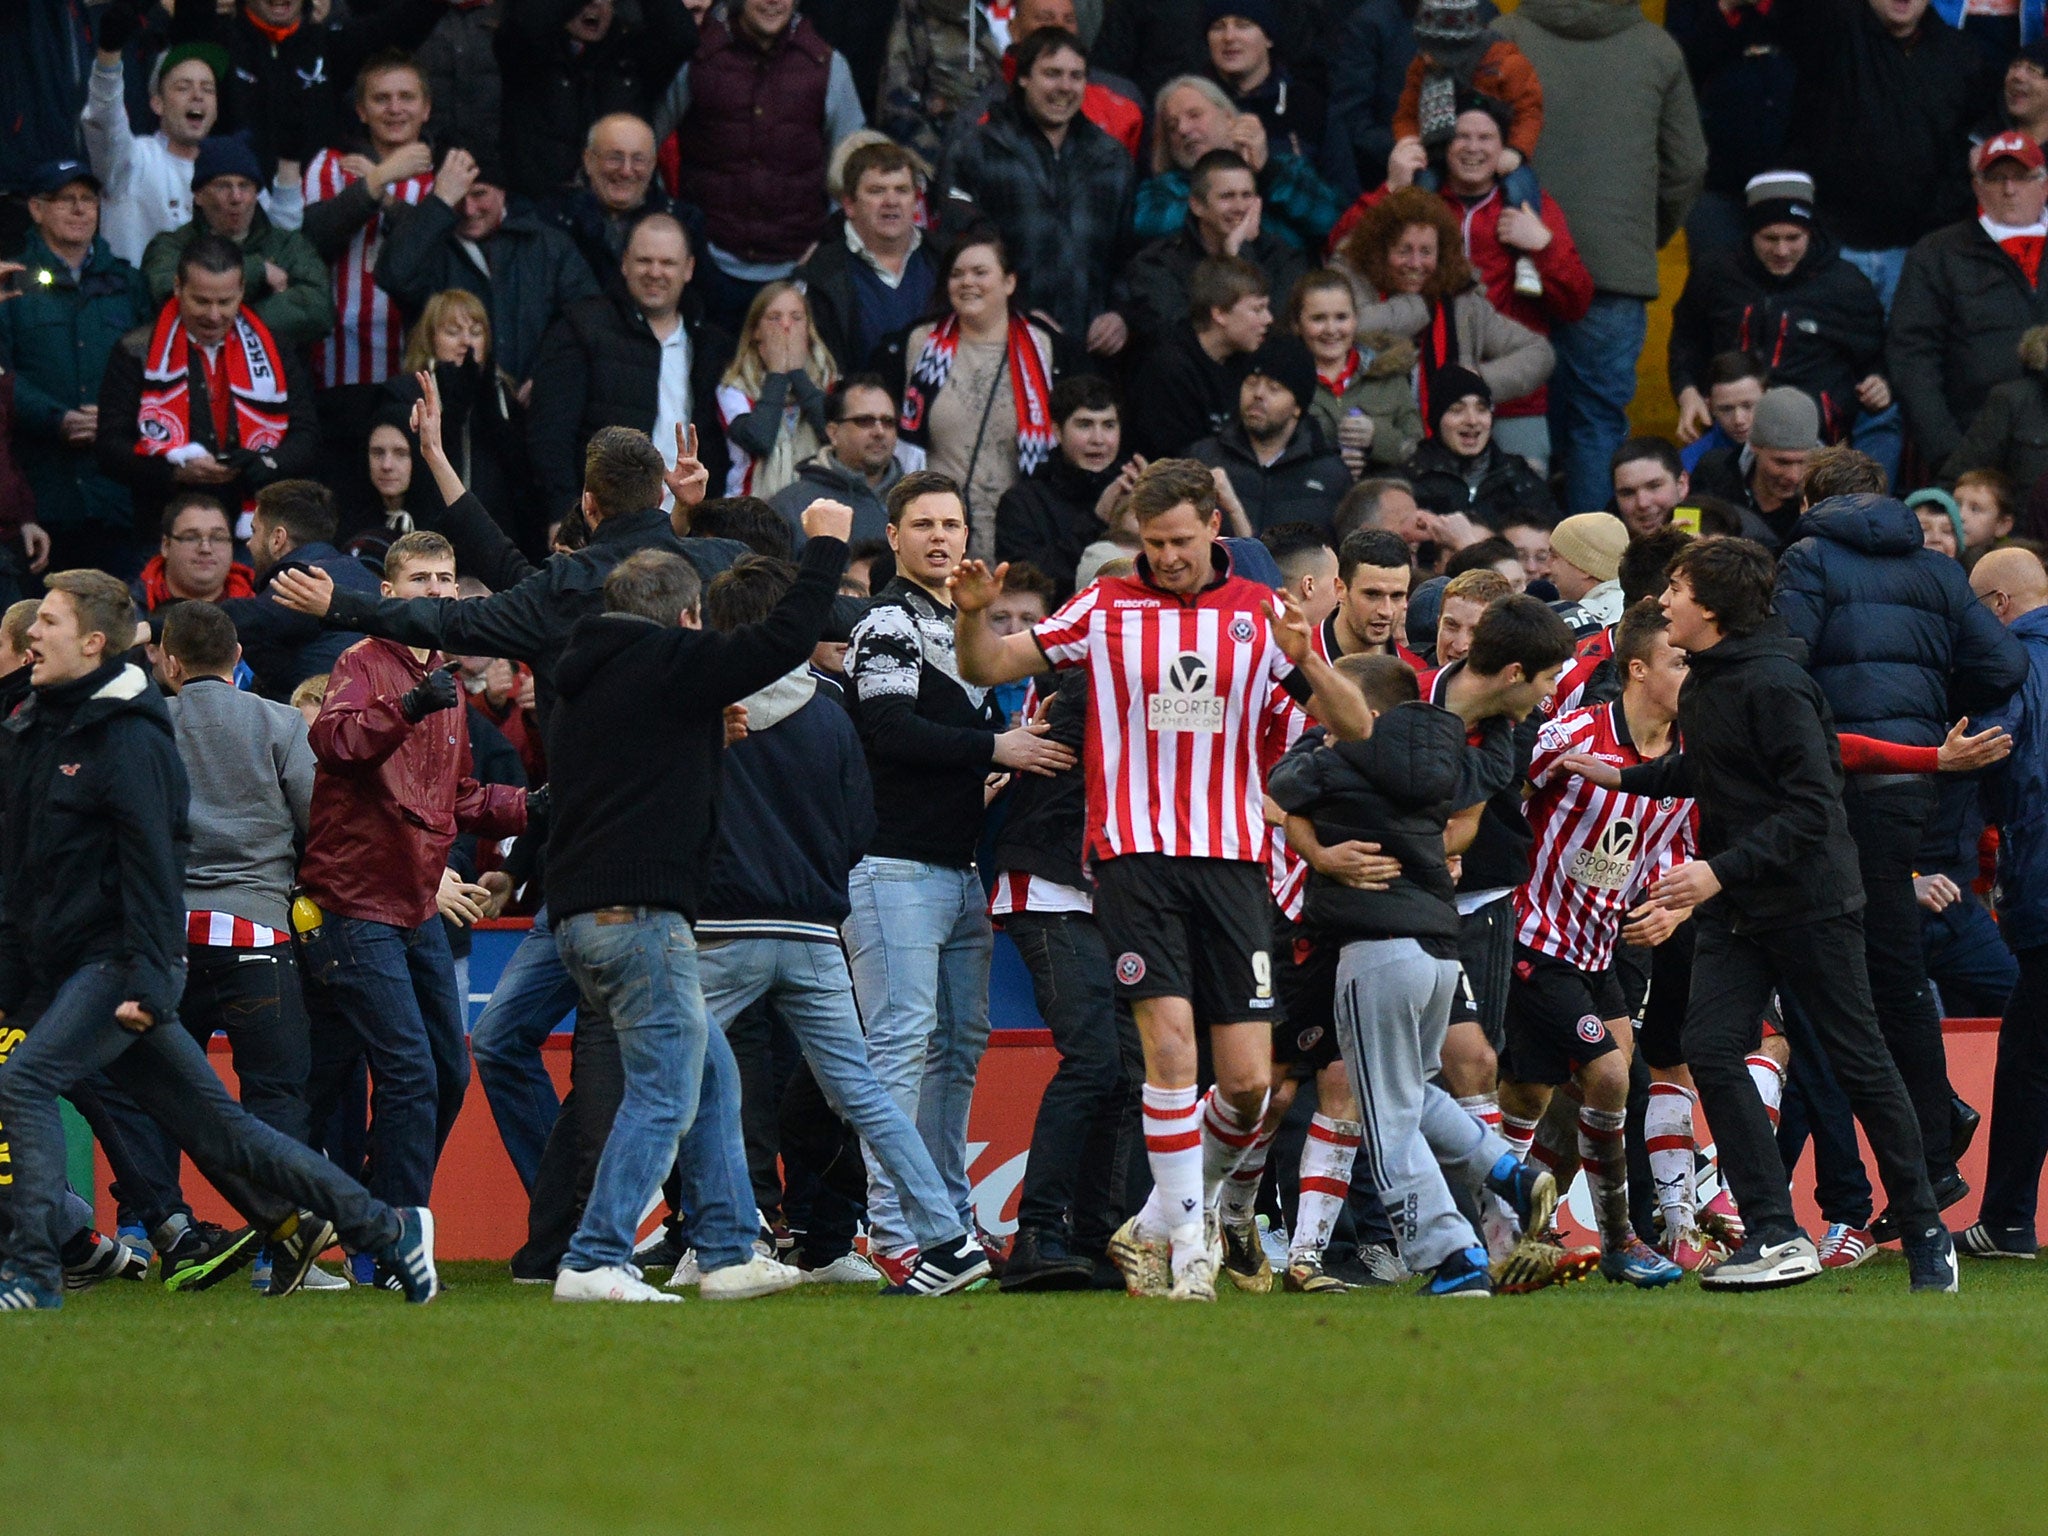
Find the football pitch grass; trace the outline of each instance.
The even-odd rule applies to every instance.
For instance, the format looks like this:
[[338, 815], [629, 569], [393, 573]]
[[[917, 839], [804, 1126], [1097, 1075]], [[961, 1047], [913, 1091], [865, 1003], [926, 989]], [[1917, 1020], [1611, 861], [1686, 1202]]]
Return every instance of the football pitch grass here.
[[763, 1531], [1074, 1532], [1719, 1529], [1732, 1531], [2041, 1530], [2048, 1525], [2048, 1264], [1966, 1265], [1961, 1296], [1909, 1296], [1903, 1260], [1886, 1252], [1858, 1271], [1767, 1296], [1627, 1292], [1599, 1281], [1531, 1297], [1431, 1302], [1400, 1291], [1321, 1298], [1225, 1294], [1214, 1307], [1135, 1302], [1114, 1294], [887, 1300], [837, 1287], [736, 1304], [556, 1306], [544, 1288], [513, 1286], [498, 1265], [448, 1265], [454, 1288], [425, 1309], [370, 1291], [267, 1301], [236, 1278], [201, 1296], [169, 1296], [153, 1282], [102, 1285], [54, 1314], [0, 1317], [0, 1530], [27, 1536], [82, 1532], [678, 1533]]

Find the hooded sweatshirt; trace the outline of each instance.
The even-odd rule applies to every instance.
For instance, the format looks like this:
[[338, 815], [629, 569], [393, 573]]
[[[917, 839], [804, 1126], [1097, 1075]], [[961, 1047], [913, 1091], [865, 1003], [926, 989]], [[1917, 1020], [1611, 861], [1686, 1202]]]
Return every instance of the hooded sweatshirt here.
[[634, 615], [609, 613], [587, 616], [576, 625], [555, 670], [558, 695], [547, 738], [552, 799], [545, 882], [547, 903], [555, 920], [608, 906], [643, 906], [677, 912], [694, 922], [719, 846], [724, 707], [765, 689], [804, 663], [824, 631], [848, 551], [838, 539], [820, 538], [806, 544], [797, 580], [765, 620], [727, 633], [664, 626]]

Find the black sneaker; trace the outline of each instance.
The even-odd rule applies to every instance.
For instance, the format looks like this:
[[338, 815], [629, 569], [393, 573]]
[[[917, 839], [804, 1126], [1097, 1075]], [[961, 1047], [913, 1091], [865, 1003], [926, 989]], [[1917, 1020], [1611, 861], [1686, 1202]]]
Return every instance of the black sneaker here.
[[[1970, 1192], [1970, 1185], [1957, 1173], [1934, 1187], [1937, 1212], [1946, 1210], [1963, 1200]], [[1891, 1211], [1887, 1208], [1871, 1222], [1869, 1229], [1875, 1242], [1881, 1244], [1900, 1241], [1901, 1235]]]
[[2031, 1228], [1994, 1228], [1981, 1221], [1955, 1235], [1955, 1242], [1960, 1255], [1981, 1259], [2011, 1259], [2029, 1261], [2037, 1259], [2038, 1248]]
[[269, 1245], [272, 1262], [271, 1280], [266, 1294], [273, 1297], [287, 1296], [299, 1290], [320, 1254], [335, 1245], [339, 1235], [331, 1221], [302, 1210], [290, 1235], [282, 1238], [272, 1238]]
[[378, 1254], [378, 1284], [401, 1292], [409, 1303], [422, 1304], [432, 1301], [441, 1288], [434, 1259], [435, 1222], [432, 1212], [426, 1206], [397, 1209], [400, 1230], [393, 1242]]
[[1492, 1296], [1493, 1288], [1486, 1261], [1485, 1250], [1476, 1247], [1456, 1251], [1436, 1266], [1424, 1279], [1419, 1294], [1439, 1298], [1480, 1298]]
[[170, 1246], [160, 1251], [160, 1274], [167, 1291], [204, 1291], [247, 1266], [256, 1256], [262, 1240], [253, 1227], [246, 1226], [230, 1231], [212, 1222], [192, 1221]]
[[1956, 1293], [1959, 1289], [1959, 1270], [1955, 1245], [1947, 1228], [1937, 1224], [1931, 1231], [1905, 1240], [1903, 1245], [1909, 1266], [1911, 1292], [1925, 1292]]
[[1952, 1138], [1950, 1148], [1950, 1160], [1959, 1164], [1969, 1149], [1982, 1121], [1982, 1114], [1958, 1095], [1952, 1095], [1951, 1103], [1952, 1117]]
[[938, 1296], [974, 1289], [986, 1283], [991, 1273], [988, 1256], [972, 1236], [963, 1235], [955, 1242], [940, 1249], [921, 1252], [910, 1272], [902, 1282], [885, 1286], [879, 1294], [887, 1296]]
[[109, 1279], [118, 1278], [139, 1281], [147, 1279], [149, 1260], [119, 1240], [88, 1229], [75, 1255], [69, 1243], [63, 1255], [64, 1290], [81, 1291]]
[[1719, 1262], [1702, 1267], [1697, 1273], [1702, 1290], [1754, 1291], [1789, 1287], [1815, 1278], [1823, 1272], [1816, 1247], [1805, 1233], [1797, 1230], [1789, 1235], [1771, 1239], [1755, 1232], [1748, 1235], [1740, 1247]]
[[1095, 1267], [1089, 1260], [1072, 1255], [1058, 1237], [1027, 1228], [1019, 1228], [1000, 1282], [1000, 1289], [1006, 1292], [1065, 1291], [1091, 1288]]
[[[632, 1263], [643, 1270], [660, 1269], [673, 1270], [690, 1247], [682, 1234], [679, 1224], [670, 1221], [634, 1249]], [[538, 1278], [550, 1281], [555, 1277], [551, 1274]]]

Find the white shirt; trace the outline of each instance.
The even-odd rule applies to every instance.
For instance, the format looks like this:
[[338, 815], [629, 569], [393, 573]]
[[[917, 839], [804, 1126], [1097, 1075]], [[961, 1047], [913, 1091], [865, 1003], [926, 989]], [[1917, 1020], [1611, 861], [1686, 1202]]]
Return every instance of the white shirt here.
[[[676, 433], [678, 427], [687, 427], [691, 420], [691, 351], [687, 328], [678, 318], [669, 335], [660, 340], [660, 360], [657, 395], [657, 409], [652, 438], [666, 465], [672, 469], [676, 461]], [[672, 499], [665, 491], [662, 506], [669, 507]]]

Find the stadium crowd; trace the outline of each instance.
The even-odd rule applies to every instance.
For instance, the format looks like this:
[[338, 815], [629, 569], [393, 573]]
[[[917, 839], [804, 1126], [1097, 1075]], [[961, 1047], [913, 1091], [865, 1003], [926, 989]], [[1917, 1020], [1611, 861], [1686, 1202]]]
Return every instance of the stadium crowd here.
[[[21, 0], [0, 22], [0, 934], [0, 1310], [38, 1310], [113, 1277], [199, 1291], [247, 1270], [270, 1295], [367, 1285], [433, 1298], [435, 1170], [474, 1074], [531, 1205], [512, 1275], [567, 1300], [745, 1299], [816, 1281], [933, 1297], [983, 1286], [1213, 1299], [1219, 1284], [1320, 1294], [1406, 1282], [1453, 1297], [1579, 1280], [1746, 1290], [1798, 1283], [1901, 1244], [1914, 1290], [1955, 1290], [1962, 1256], [2031, 1259], [2048, 1124], [2048, 36], [2034, 0], [1670, 0], [1662, 26], [1620, 0], [960, 0]], [[1021, 957], [1060, 1062], [1039, 1104], [1011, 1243], [980, 1230], [967, 1146], [998, 930]], [[1630, 430], [1663, 250], [1683, 230], [1689, 255], [1665, 351], [1677, 441]], [[1965, 1104], [1948, 1082], [1942, 1014], [2003, 1015], [1993, 1104]], [[112, 1233], [67, 1179], [63, 1103], [87, 1121], [114, 1171]], [[479, 1017], [467, 1017], [472, 929], [509, 913], [532, 921]], [[1598, 1246], [1559, 1236], [1558, 1197], [1584, 1170]], [[1787, 1183], [1810, 1141], [1824, 1233], [1800, 1229]], [[242, 1219], [198, 1220], [179, 1184], [186, 1157]], [[574, 1013], [572, 1089], [558, 1101], [542, 1045]], [[1986, 1188], [1957, 1170], [1988, 1111]], [[206, 1061], [216, 1032], [233, 1053], [235, 1096]], [[1952, 1237], [1941, 1213], [1977, 1193], [1978, 1220]]]

